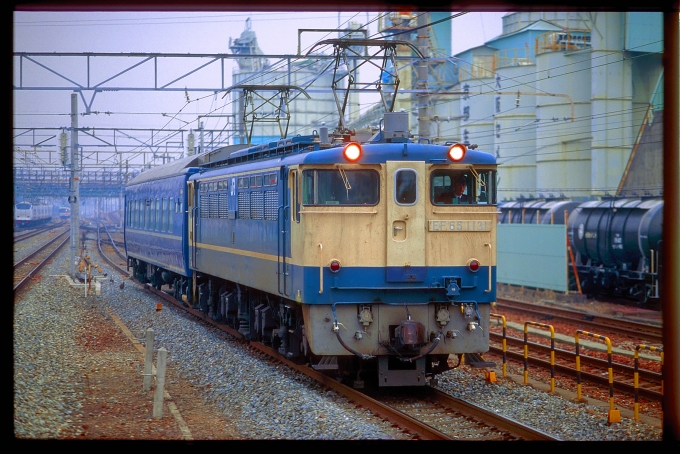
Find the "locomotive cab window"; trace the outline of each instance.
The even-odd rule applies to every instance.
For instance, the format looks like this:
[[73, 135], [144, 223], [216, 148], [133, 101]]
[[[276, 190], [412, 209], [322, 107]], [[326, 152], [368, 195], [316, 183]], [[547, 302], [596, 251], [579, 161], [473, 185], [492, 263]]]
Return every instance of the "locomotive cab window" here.
[[303, 205], [321, 206], [336, 205], [376, 205], [379, 201], [379, 174], [373, 170], [346, 170], [340, 168], [324, 170], [303, 170]]
[[448, 169], [434, 170], [431, 175], [430, 182], [431, 186], [430, 191], [431, 202], [436, 205], [477, 204], [496, 204], [495, 171], [489, 170], [475, 170], [470, 168], [466, 170], [452, 170]]

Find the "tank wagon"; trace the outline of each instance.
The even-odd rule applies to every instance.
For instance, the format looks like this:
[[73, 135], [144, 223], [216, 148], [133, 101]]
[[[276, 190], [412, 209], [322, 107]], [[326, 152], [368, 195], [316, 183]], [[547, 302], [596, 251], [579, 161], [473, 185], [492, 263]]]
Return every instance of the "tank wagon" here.
[[[357, 387], [370, 383], [382, 386], [424, 386], [440, 373], [460, 364], [463, 354], [470, 365], [491, 366], [480, 356], [488, 350], [490, 309], [496, 298], [497, 167], [494, 155], [457, 144], [416, 143], [409, 137], [407, 112], [388, 112], [374, 136], [360, 142], [351, 134], [329, 134], [323, 127], [317, 132], [226, 153], [206, 153], [146, 171], [131, 181], [125, 189], [125, 244], [129, 267], [137, 279], [166, 291], [215, 320], [238, 330], [244, 337], [269, 345], [287, 358], [304, 363]], [[466, 181], [468, 204], [456, 204], [448, 194], [457, 178]]]
[[569, 213], [581, 203], [564, 198], [549, 199], [529, 199], [504, 202], [500, 205], [501, 214], [499, 214], [499, 223], [528, 224], [564, 224], [565, 218], [565, 213]]
[[[564, 224], [566, 212], [568, 238], [574, 253], [574, 262], [568, 264], [569, 273], [576, 269], [582, 293], [590, 295], [605, 294], [635, 299], [643, 303], [659, 300], [659, 266], [660, 262], [663, 208], [663, 198], [659, 196], [639, 198], [605, 197], [597, 200], [577, 201], [566, 199], [539, 199], [505, 202], [500, 205], [499, 223], [552, 224]], [[575, 280], [572, 290], [577, 289]]]
[[569, 216], [568, 232], [575, 255], [575, 261], [583, 293], [607, 293], [635, 298], [642, 302], [659, 299], [659, 268], [661, 248], [663, 208], [663, 199], [658, 198], [642, 199], [620, 199], [613, 198], [597, 201], [591, 201], [580, 204]]
[[14, 211], [14, 221], [16, 226], [21, 227], [31, 227], [47, 223], [52, 219], [52, 206], [24, 201], [15, 204]]

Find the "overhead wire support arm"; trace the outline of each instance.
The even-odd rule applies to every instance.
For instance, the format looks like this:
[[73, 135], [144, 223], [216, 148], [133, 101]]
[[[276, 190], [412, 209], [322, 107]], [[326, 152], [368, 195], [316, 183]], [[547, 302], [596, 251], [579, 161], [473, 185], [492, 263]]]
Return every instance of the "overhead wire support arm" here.
[[[236, 90], [241, 90], [245, 105], [243, 111], [243, 120], [244, 126], [250, 124], [250, 129], [246, 128], [247, 144], [251, 145], [253, 130], [255, 122], [276, 122], [279, 127], [281, 138], [286, 138], [290, 121], [290, 113], [289, 102], [291, 90], [298, 90], [309, 99], [312, 99], [303, 88], [291, 85], [236, 85], [227, 90], [225, 95], [231, 91]], [[271, 106], [275, 109], [272, 115], [258, 116], [257, 112], [267, 105]], [[275, 93], [267, 98], [258, 92], [275, 91]], [[281, 124], [281, 118], [285, 118], [285, 131]], [[254, 97], [259, 98], [262, 102], [256, 105]], [[278, 104], [271, 101], [278, 97]]]

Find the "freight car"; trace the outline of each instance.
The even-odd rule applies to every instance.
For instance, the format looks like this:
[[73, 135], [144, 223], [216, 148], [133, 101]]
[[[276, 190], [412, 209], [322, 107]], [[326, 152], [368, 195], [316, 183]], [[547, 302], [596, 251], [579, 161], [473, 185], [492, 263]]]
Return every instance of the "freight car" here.
[[661, 249], [663, 199], [659, 196], [642, 198], [604, 197], [596, 200], [576, 201], [563, 198], [549, 199], [517, 200], [500, 204], [499, 223], [540, 224], [564, 224], [566, 214], [567, 224], [567, 234], [574, 253], [573, 263], [566, 264], [570, 273], [576, 270], [571, 290], [577, 290], [577, 283], [583, 293], [594, 296], [603, 294], [634, 299], [643, 303], [659, 300], [659, 268]]
[[15, 204], [14, 211], [14, 222], [16, 227], [32, 227], [47, 223], [52, 219], [52, 206], [24, 201]]
[[567, 199], [563, 197], [554, 198], [550, 198], [526, 199], [504, 202], [498, 205], [500, 210], [499, 219], [499, 223], [528, 224], [564, 224], [565, 216], [565, 212], [568, 214], [582, 202]]
[[633, 298], [643, 303], [659, 299], [659, 270], [661, 247], [663, 208], [663, 198], [653, 198], [632, 199], [624, 198], [606, 198], [601, 200], [581, 203], [569, 216], [568, 232], [572, 246], [576, 254], [575, 261], [582, 291], [588, 294], [597, 294], [602, 293]]
[[[457, 144], [414, 143], [409, 137], [407, 112], [388, 112], [375, 135], [366, 142], [355, 141], [351, 135], [335, 136], [325, 130], [239, 150], [225, 157], [209, 153], [177, 161], [142, 173], [127, 185], [125, 193], [125, 239], [128, 265], [137, 279], [174, 294], [177, 299], [236, 329], [248, 339], [268, 344], [289, 359], [311, 364], [315, 368], [357, 387], [372, 383], [382, 386], [423, 386], [464, 357], [471, 366], [493, 366], [480, 356], [488, 350], [490, 309], [496, 298], [496, 163], [494, 155]], [[466, 182], [468, 203], [456, 206], [450, 193], [456, 180]]]

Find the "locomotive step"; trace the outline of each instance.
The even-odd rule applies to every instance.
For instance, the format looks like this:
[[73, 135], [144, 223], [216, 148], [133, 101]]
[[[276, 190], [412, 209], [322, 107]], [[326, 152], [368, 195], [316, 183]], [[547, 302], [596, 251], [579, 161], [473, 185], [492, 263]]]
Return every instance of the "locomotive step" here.
[[471, 367], [478, 368], [496, 368], [496, 362], [485, 361], [482, 356], [476, 353], [466, 353], [465, 356], [465, 363]]

